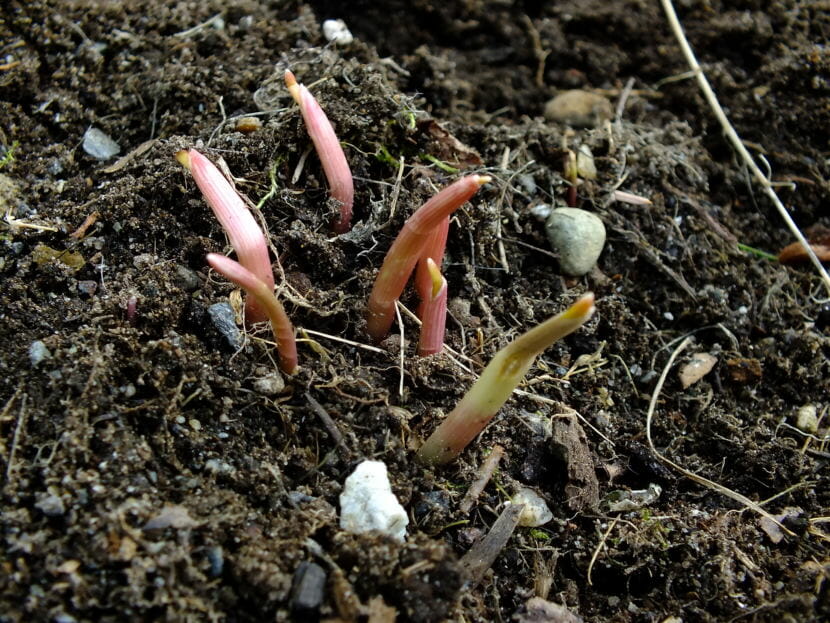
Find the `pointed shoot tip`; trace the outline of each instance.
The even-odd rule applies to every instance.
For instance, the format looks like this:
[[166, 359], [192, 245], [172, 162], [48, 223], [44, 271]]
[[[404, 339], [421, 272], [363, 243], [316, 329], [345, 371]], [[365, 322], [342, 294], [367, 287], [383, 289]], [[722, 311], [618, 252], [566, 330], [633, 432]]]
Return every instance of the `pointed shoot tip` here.
[[564, 312], [563, 317], [569, 319], [577, 319], [584, 318], [585, 321], [592, 315], [595, 310], [594, 303], [595, 298], [593, 293], [587, 293]]
[[431, 298], [434, 299], [436, 298], [446, 282], [440, 271], [440, 269], [436, 263], [432, 258], [427, 258], [426, 263], [429, 276], [431, 280]]
[[483, 185], [488, 183], [492, 181], [492, 177], [491, 176], [483, 175], [480, 175], [476, 176], [476, 181], [479, 185]]
[[189, 170], [191, 169], [191, 161], [190, 154], [188, 150], [179, 150], [175, 155], [176, 160], [184, 167]]
[[290, 70], [286, 70], [284, 76], [285, 84], [294, 101], [299, 105], [301, 105], [301, 89], [294, 74]]

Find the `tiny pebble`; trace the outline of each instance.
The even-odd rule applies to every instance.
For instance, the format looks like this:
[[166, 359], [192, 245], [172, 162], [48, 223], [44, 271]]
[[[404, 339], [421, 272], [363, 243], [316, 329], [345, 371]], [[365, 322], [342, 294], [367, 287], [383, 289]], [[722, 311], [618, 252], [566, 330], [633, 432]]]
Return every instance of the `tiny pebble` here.
[[818, 423], [817, 410], [814, 405], [805, 405], [798, 409], [796, 420], [796, 426], [805, 433], [814, 434], [818, 431]]
[[345, 23], [342, 19], [330, 19], [324, 21], [322, 25], [323, 34], [327, 41], [334, 42], [338, 44], [347, 45], [351, 44], [354, 39], [352, 34]]
[[290, 601], [291, 610], [304, 613], [317, 610], [323, 602], [325, 587], [327, 580], [325, 570], [318, 564], [308, 561], [302, 561], [295, 572], [293, 580]]
[[258, 117], [248, 116], [247, 117], [243, 117], [237, 120], [235, 124], [235, 130], [244, 134], [250, 134], [257, 131], [262, 128], [262, 122]]
[[546, 503], [536, 492], [529, 488], [523, 487], [511, 498], [511, 504], [524, 505], [519, 518], [519, 525], [526, 527], [536, 527], [541, 526], [553, 519], [553, 515]]
[[191, 428], [195, 431], [200, 431], [202, 427], [201, 422], [197, 419], [193, 418], [195, 419], [190, 419], [188, 423]]
[[271, 370], [263, 376], [254, 380], [253, 385], [253, 389], [258, 393], [267, 396], [273, 396], [281, 393], [285, 387], [285, 383], [283, 378], [277, 370]]
[[77, 282], [77, 286], [80, 293], [87, 296], [93, 296], [97, 290], [97, 282], [90, 280], [82, 280]]
[[605, 227], [599, 217], [589, 212], [576, 208], [558, 208], [553, 210], [546, 223], [546, 231], [553, 251], [559, 255], [559, 259], [561, 271], [567, 275], [577, 277], [587, 274], [596, 263], [603, 249], [606, 237]]
[[177, 286], [186, 291], [194, 291], [199, 287], [200, 283], [198, 275], [193, 270], [181, 265], [176, 265], [174, 269], [173, 281]]
[[242, 334], [235, 322], [233, 309], [228, 302], [212, 304], [208, 309], [208, 312], [214, 325], [225, 338], [228, 343], [232, 348], [237, 349], [241, 347], [243, 342]]
[[103, 160], [107, 160], [120, 153], [120, 145], [98, 128], [90, 127], [84, 134], [82, 146], [85, 152], [96, 159]]
[[35, 503], [35, 507], [48, 517], [53, 517], [62, 516], [65, 512], [65, 507], [63, 501], [58, 495], [50, 494], [40, 499]]
[[545, 104], [544, 115], [547, 120], [582, 128], [593, 128], [612, 118], [613, 112], [610, 102], [604, 96], [581, 90], [570, 90], [559, 94]]
[[44, 360], [51, 357], [51, 353], [43, 342], [38, 339], [30, 344], [29, 351], [29, 356], [32, 367], [35, 367]]
[[211, 577], [218, 577], [222, 575], [224, 566], [223, 550], [221, 546], [208, 547], [206, 554], [211, 566], [209, 572]]

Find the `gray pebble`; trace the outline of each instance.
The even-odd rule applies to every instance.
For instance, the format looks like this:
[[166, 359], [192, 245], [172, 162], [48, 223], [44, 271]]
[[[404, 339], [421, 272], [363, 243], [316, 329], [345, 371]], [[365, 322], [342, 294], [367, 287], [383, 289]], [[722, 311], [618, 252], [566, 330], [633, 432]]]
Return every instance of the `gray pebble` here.
[[581, 90], [570, 90], [559, 94], [545, 104], [544, 115], [546, 120], [581, 128], [595, 128], [613, 117], [613, 110], [609, 101], [604, 96]]
[[293, 579], [290, 603], [292, 611], [299, 613], [309, 613], [317, 610], [323, 602], [325, 585], [327, 580], [325, 570], [319, 565], [313, 562], [302, 561], [297, 569]]
[[212, 546], [207, 549], [207, 557], [210, 563], [210, 572], [211, 577], [219, 577], [223, 574], [224, 564], [223, 550], [221, 546]]
[[600, 219], [595, 215], [582, 209], [565, 207], [553, 210], [546, 223], [546, 229], [549, 240], [554, 252], [559, 255], [560, 269], [566, 275], [577, 277], [585, 275], [593, 268], [603, 249], [606, 237], [605, 227]]
[[44, 360], [51, 357], [51, 353], [43, 342], [38, 339], [30, 344], [29, 353], [30, 360], [32, 367], [35, 367]]
[[62, 516], [65, 512], [65, 507], [63, 501], [59, 496], [52, 494], [40, 498], [35, 504], [35, 507], [48, 517], [53, 517]]
[[235, 322], [233, 309], [228, 302], [212, 304], [208, 309], [208, 312], [214, 325], [225, 338], [230, 346], [235, 349], [241, 348], [243, 341], [242, 333]]
[[84, 134], [82, 146], [85, 152], [96, 159], [103, 160], [107, 160], [120, 153], [121, 148], [114, 140], [98, 128], [90, 127]]
[[182, 289], [186, 291], [194, 291], [199, 287], [200, 283], [198, 275], [193, 270], [181, 265], [176, 265], [174, 269], [174, 274], [173, 279], [175, 284]]

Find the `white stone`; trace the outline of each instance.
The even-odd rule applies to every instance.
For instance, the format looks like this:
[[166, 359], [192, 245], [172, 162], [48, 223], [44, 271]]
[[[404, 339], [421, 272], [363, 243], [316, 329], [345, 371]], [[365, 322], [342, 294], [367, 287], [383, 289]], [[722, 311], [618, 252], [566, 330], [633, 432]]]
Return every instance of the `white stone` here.
[[120, 150], [119, 144], [98, 128], [90, 127], [84, 134], [82, 146], [85, 152], [96, 159], [103, 160], [107, 160], [118, 154]]
[[519, 525], [526, 527], [536, 527], [544, 525], [553, 519], [553, 515], [546, 503], [536, 492], [529, 488], [523, 487], [511, 498], [511, 503], [516, 505], [523, 504], [524, 508], [521, 512], [519, 519]]
[[322, 25], [323, 34], [327, 41], [334, 42], [337, 44], [348, 45], [352, 43], [354, 39], [352, 34], [345, 23], [342, 19], [330, 19], [324, 21]]
[[796, 420], [796, 426], [805, 433], [814, 434], [818, 432], [818, 421], [817, 410], [814, 405], [805, 405], [798, 409]]
[[358, 465], [354, 472], [347, 478], [340, 499], [341, 512], [340, 523], [341, 529], [355, 534], [380, 533], [401, 542], [405, 539], [407, 526], [409, 521], [406, 512], [392, 492], [385, 463], [377, 461], [364, 461]]

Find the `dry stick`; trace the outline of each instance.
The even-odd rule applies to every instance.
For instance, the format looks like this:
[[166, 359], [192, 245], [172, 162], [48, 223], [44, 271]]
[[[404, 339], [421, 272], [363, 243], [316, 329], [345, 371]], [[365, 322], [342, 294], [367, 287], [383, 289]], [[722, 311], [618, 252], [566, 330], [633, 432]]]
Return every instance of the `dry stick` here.
[[17, 421], [13, 435], [11, 447], [10, 447], [5, 479], [7, 486], [11, 484], [14, 473], [14, 462], [16, 451], [19, 445], [21, 432], [25, 425], [26, 421], [26, 406], [28, 395], [24, 393], [20, 402], [20, 406]]
[[778, 525], [785, 533], [791, 536], [796, 536], [793, 532], [781, 524], [781, 522], [759, 505], [748, 498], [717, 483], [687, 470], [663, 455], [657, 450], [653, 442], [651, 432], [651, 425], [658, 398], [670, 370], [676, 358], [692, 341], [692, 337], [687, 337], [672, 353], [656, 385], [649, 404], [646, 421], [646, 435], [651, 451], [660, 461], [670, 466], [697, 483], [714, 490], [754, 511]]
[[468, 513], [484, 489], [491, 478], [497, 467], [499, 462], [504, 455], [504, 449], [500, 446], [496, 444], [481, 466], [478, 477], [470, 486], [459, 506], [460, 511], [464, 513]]
[[474, 588], [482, 580], [485, 573], [493, 563], [506, 544], [518, 524], [521, 513], [525, 506], [524, 504], [511, 505], [506, 506], [485, 537], [472, 546], [459, 562], [466, 572], [470, 583], [470, 588]]
[[305, 392], [305, 397], [308, 402], [323, 424], [337, 446], [346, 452], [349, 451], [342, 434], [329, 414], [325, 409], [309, 392]]
[[830, 277], [808, 242], [796, 224], [775, 192], [771, 180], [763, 173], [747, 150], [739, 136], [727, 117], [695, 56], [678, 19], [671, 0], [660, 0], [667, 16], [670, 26], [693, 73], [704, 96], [734, 148], [738, 152], [778, 211], [792, 233], [803, 246], [811, 261], [818, 271], [829, 293], [830, 293]]
[[588, 586], [593, 586], [592, 577], [593, 566], [598, 558], [600, 552], [604, 546], [613, 529], [616, 525], [619, 519], [618, 517], [615, 517], [601, 538], [595, 550], [594, 551], [589, 564], [586, 574]]

